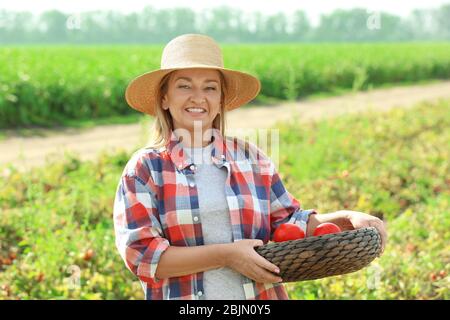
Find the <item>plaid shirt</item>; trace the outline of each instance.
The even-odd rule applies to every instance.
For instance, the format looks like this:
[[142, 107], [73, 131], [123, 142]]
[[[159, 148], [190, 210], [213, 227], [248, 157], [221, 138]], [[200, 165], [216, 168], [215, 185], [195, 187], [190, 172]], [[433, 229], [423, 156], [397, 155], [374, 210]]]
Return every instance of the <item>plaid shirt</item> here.
[[[203, 272], [164, 279], [156, 279], [155, 274], [161, 255], [170, 245], [183, 247], [204, 245], [200, 218], [198, 194], [194, 178], [195, 172], [195, 165], [184, 150], [173, 131], [171, 139], [167, 146], [160, 149], [142, 148], [135, 153], [126, 165], [117, 187], [114, 205], [114, 224], [117, 248], [127, 267], [139, 278], [144, 290], [146, 299], [204, 299], [203, 290]], [[317, 211], [301, 209], [298, 201], [285, 189], [272, 161], [266, 156], [255, 145], [236, 138], [223, 137], [218, 130], [214, 130], [213, 136], [212, 161], [219, 168], [226, 166], [228, 173], [225, 188], [234, 241], [245, 239], [260, 239], [265, 243], [272, 240], [273, 232], [280, 224], [288, 222], [299, 224], [305, 232], [309, 215]], [[244, 275], [243, 287], [246, 299], [289, 299], [282, 283], [258, 283]]]

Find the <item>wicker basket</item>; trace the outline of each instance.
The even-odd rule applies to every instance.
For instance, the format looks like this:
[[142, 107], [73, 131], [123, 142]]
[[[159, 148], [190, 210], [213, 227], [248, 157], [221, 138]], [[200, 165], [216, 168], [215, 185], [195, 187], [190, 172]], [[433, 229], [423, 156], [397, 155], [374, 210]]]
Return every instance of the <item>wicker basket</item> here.
[[256, 252], [280, 268], [280, 275], [284, 282], [292, 282], [317, 279], [332, 276], [345, 274], [357, 271], [365, 267], [381, 253], [381, 237], [377, 230], [373, 227], [365, 228], [320, 236], [308, 237], [303, 239], [280, 242], [272, 242], [255, 248]]

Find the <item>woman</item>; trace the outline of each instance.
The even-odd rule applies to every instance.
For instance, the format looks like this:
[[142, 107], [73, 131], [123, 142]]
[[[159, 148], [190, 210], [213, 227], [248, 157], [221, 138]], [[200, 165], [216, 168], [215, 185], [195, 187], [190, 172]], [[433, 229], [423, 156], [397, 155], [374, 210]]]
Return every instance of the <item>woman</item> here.
[[185, 34], [170, 41], [163, 50], [161, 69], [139, 76], [130, 83], [126, 92], [126, 100], [133, 109], [155, 116], [153, 141], [149, 147], [138, 150], [127, 164], [118, 185], [114, 208], [114, 221], [117, 247], [128, 268], [140, 279], [147, 299], [289, 299], [276, 266], [257, 254], [254, 248], [270, 241], [277, 226], [285, 222], [297, 223], [309, 236], [320, 222], [334, 222], [344, 230], [369, 226], [375, 226], [381, 232], [384, 246], [386, 237], [383, 223], [379, 219], [359, 212], [345, 211], [318, 215], [315, 210], [302, 210], [299, 203], [284, 187], [272, 161], [255, 146], [236, 138], [224, 137], [225, 113], [254, 99], [260, 91], [260, 81], [250, 74], [223, 68], [221, 49], [211, 37], [197, 34]]

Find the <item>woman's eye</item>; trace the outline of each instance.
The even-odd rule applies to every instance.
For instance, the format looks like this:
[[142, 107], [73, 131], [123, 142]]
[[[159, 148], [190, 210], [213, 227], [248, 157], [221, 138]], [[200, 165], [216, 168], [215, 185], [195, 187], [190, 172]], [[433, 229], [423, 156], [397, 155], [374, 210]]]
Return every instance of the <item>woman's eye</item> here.
[[[184, 88], [188, 89], [191, 88], [187, 85], [179, 85], [178, 88]], [[213, 91], [217, 89], [214, 87], [208, 87], [205, 89], [209, 90], [213, 90]]]

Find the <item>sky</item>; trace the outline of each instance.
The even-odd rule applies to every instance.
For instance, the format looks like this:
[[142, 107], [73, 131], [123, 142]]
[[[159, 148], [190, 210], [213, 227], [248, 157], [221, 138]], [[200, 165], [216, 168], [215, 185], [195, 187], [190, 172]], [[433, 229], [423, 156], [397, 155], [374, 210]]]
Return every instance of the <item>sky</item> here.
[[421, 9], [438, 7], [443, 4], [450, 3], [450, 0], [373, 0], [369, 1], [359, 0], [317, 0], [311, 1], [289, 0], [198, 0], [191, 1], [179, 0], [125, 0], [127, 1], [100, 0], [0, 0], [0, 9], [19, 11], [25, 10], [40, 13], [47, 10], [54, 9], [69, 13], [75, 13], [94, 10], [114, 10], [126, 13], [140, 10], [149, 5], [157, 9], [179, 7], [190, 7], [196, 11], [200, 11], [223, 5], [241, 9], [245, 12], [249, 12], [259, 11], [265, 14], [273, 14], [278, 12], [291, 13], [297, 9], [304, 10], [310, 19], [314, 24], [318, 22], [321, 14], [328, 13], [336, 9], [348, 9], [356, 7], [361, 7], [376, 11], [386, 11], [403, 17], [408, 15], [412, 9], [421, 8]]

